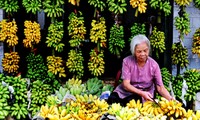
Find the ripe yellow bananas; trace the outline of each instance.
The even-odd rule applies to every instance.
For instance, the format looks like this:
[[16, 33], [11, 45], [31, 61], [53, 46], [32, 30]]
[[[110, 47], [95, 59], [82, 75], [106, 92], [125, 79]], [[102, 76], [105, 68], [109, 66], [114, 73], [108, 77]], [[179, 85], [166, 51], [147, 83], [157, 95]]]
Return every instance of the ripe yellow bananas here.
[[130, 4], [133, 8], [137, 8], [136, 11], [135, 16], [137, 17], [138, 16], [138, 12], [143, 13], [145, 13], [147, 8], [147, 5], [146, 0], [130, 0]]

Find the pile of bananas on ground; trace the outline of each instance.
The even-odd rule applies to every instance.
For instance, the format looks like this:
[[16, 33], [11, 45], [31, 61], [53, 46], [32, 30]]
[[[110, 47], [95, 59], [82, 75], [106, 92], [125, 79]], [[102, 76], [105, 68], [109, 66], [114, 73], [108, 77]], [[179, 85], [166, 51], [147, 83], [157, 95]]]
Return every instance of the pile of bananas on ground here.
[[102, 92], [101, 90], [103, 86], [103, 84], [102, 80], [101, 80], [96, 77], [92, 78], [91, 78], [87, 80], [85, 84], [86, 86], [86, 93], [89, 94], [100, 96]]
[[172, 46], [172, 55], [171, 56], [172, 60], [172, 64], [175, 65], [180, 65], [181, 69], [182, 68], [186, 67], [189, 63], [188, 58], [188, 52], [187, 48], [183, 47], [182, 43], [180, 42], [176, 42], [178, 43], [174, 43]]
[[135, 14], [136, 18], [138, 16], [138, 12], [143, 13], [145, 13], [147, 9], [147, 5], [146, 0], [130, 0], [130, 4], [133, 8], [137, 8]]
[[8, 21], [4, 19], [0, 22], [0, 41], [5, 42], [7, 43], [9, 47], [13, 47], [18, 44], [18, 39], [17, 32], [18, 28], [15, 20], [9, 21]]
[[[84, 93], [86, 90], [86, 85], [84, 84], [82, 84], [82, 80], [76, 79], [78, 78], [74, 79], [76, 78], [70, 78], [72, 79], [68, 80], [69, 81], [67, 82], [72, 81], [74, 80], [74, 84], [70, 86], [66, 87], [66, 88], [69, 92], [70, 94], [76, 96], [74, 95], [79, 95]], [[67, 83], [66, 84], [67, 86]]]
[[182, 75], [179, 74], [179, 75], [172, 77], [172, 89], [174, 93], [174, 94], [176, 97], [176, 98], [180, 100], [182, 96], [182, 91], [183, 83], [184, 79]]
[[183, 75], [183, 76], [186, 81], [186, 83], [188, 87], [187, 92], [184, 97], [187, 103], [188, 102], [192, 102], [196, 100], [196, 94], [200, 89], [200, 80], [199, 82], [200, 75], [199, 71], [198, 71], [195, 69], [189, 69], [185, 71]]
[[109, 11], [114, 13], [115, 14], [122, 14], [127, 11], [126, 6], [127, 6], [126, 1], [127, 0], [107, 0], [108, 5], [108, 9]]
[[166, 14], [164, 15], [167, 16], [171, 14], [171, 12], [172, 6], [171, 6], [169, 1], [163, 0], [150, 0], [150, 3], [149, 3], [152, 8], [157, 9], [160, 11], [162, 11]]
[[105, 67], [104, 64], [105, 66], [105, 64], [103, 51], [102, 51], [98, 53], [94, 50], [91, 50], [90, 54], [90, 58], [88, 64], [89, 71], [90, 71], [92, 75], [97, 76], [99, 76], [103, 74], [105, 70], [104, 71]]
[[134, 23], [130, 30], [132, 31], [130, 31], [131, 33], [131, 38], [130, 36], [129, 41], [131, 41], [133, 37], [137, 35], [138, 34], [144, 34], [145, 36], [146, 32], [146, 28], [144, 27], [146, 27], [144, 23], [140, 24], [141, 23]]
[[88, 3], [93, 6], [95, 7], [93, 8], [96, 8], [100, 11], [104, 11], [104, 10], [106, 6], [105, 2], [102, 0], [88, 0]]
[[27, 13], [31, 12], [31, 13], [35, 14], [39, 11], [41, 11], [42, 7], [42, 1], [40, 0], [22, 0], [22, 4], [24, 8], [25, 8]]
[[47, 62], [48, 72], [50, 72], [54, 74], [54, 75], [58, 75], [60, 77], [66, 77], [65, 70], [63, 65], [63, 61], [61, 57], [52, 56], [48, 56], [47, 58]]
[[64, 0], [52, 0], [54, 1], [50, 0], [44, 0], [43, 3], [44, 11], [47, 15], [47, 17], [51, 17], [52, 19], [52, 17], [56, 18], [57, 17], [61, 17], [64, 12], [63, 6], [64, 4]]
[[192, 49], [192, 53], [195, 54], [197, 54], [200, 58], [200, 28], [198, 28], [195, 32], [193, 36], [193, 40]]
[[194, 4], [196, 8], [200, 9], [200, 0], [193, 0]]
[[157, 27], [154, 27], [154, 28], [151, 35], [150, 34], [150, 38], [149, 38], [151, 42], [151, 44], [153, 51], [157, 52], [156, 53], [156, 57], [159, 58], [159, 53], [163, 53], [166, 49], [165, 46], [165, 36], [164, 32], [157, 30]]
[[23, 41], [25, 47], [28, 48], [33, 48], [34, 45], [39, 43], [41, 39], [40, 26], [40, 24], [34, 21], [34, 22], [26, 20], [24, 23], [25, 29], [24, 28], [25, 39]]
[[90, 36], [91, 42], [97, 43], [98, 46], [102, 47], [106, 47], [106, 41], [107, 41], [106, 37], [106, 33], [107, 29], [106, 31], [105, 19], [104, 17], [100, 17], [99, 20], [92, 20], [91, 27], [92, 27], [90, 31]]
[[0, 8], [1, 8], [7, 13], [11, 13], [11, 14], [18, 11], [19, 7], [18, 2], [18, 0], [3, 0], [1, 1], [0, 2]]
[[63, 36], [64, 32], [63, 27], [63, 22], [61, 22], [55, 21], [53, 24], [52, 22], [48, 28], [48, 34], [46, 38], [47, 38], [46, 45], [47, 43], [47, 47], [51, 47], [55, 49], [55, 51], [60, 52], [64, 51], [63, 50], [64, 45], [65, 44], [61, 43]]
[[4, 72], [11, 73], [18, 73], [19, 65], [18, 66], [20, 57], [18, 54], [18, 52], [12, 52], [10, 53], [4, 53], [4, 56], [2, 60], [2, 65]]
[[80, 2], [80, 0], [69, 0], [67, 1], [73, 5], [79, 6]]
[[191, 0], [175, 0], [175, 3], [180, 6], [182, 6], [191, 5], [189, 4], [193, 1]]
[[85, 36], [84, 36], [86, 33], [86, 27], [84, 25], [84, 18], [82, 17], [82, 13], [79, 11], [77, 14], [73, 12], [70, 14], [68, 18], [69, 18], [68, 32], [70, 37], [72, 38], [69, 41], [71, 47], [76, 47], [81, 45], [81, 41], [82, 43], [85, 39]]
[[124, 34], [124, 30], [123, 26], [119, 25], [119, 26], [115, 24], [111, 27], [110, 31], [109, 42], [108, 40], [109, 44], [109, 50], [111, 53], [120, 57], [120, 53], [122, 52], [124, 47], [125, 47]]

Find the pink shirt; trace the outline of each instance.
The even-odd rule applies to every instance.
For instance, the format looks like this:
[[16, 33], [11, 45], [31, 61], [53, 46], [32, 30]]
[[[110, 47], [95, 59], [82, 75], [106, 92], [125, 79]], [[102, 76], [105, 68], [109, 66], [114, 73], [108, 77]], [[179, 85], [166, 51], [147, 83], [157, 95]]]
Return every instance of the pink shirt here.
[[[139, 68], [134, 57], [131, 55], [123, 59], [122, 72], [122, 76], [120, 77], [124, 80], [130, 80], [131, 84], [132, 85], [137, 88], [141, 90], [149, 91], [152, 95], [153, 96], [154, 96], [154, 92], [155, 88], [153, 83], [156, 82], [154, 83], [160, 86], [163, 86], [162, 78], [159, 66], [157, 62], [153, 59], [150, 57], [148, 57], [146, 64], [141, 69], [141, 67]], [[123, 87], [121, 83], [120, 85], [118, 85], [114, 91], [115, 93], [116, 91], [121, 99], [122, 97], [122, 99], [132, 94], [134, 94], [133, 93], [126, 91]]]

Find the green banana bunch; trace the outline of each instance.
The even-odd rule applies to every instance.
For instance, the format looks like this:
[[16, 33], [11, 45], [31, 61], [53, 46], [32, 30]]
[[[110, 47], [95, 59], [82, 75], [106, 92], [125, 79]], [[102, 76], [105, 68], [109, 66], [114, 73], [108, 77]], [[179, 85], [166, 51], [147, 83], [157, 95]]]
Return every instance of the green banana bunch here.
[[50, 96], [47, 96], [46, 104], [50, 107], [51, 106], [56, 106], [62, 103], [62, 100], [59, 100], [57, 96], [53, 95], [48, 95]]
[[[9, 115], [10, 107], [8, 104], [8, 102], [10, 98], [10, 93], [7, 85], [5, 86], [4, 87], [2, 83], [0, 83], [0, 119], [4, 120], [2, 119], [4, 119]], [[3, 76], [3, 74], [1, 74], [1, 79]]]
[[69, 89], [70, 93], [70, 94], [75, 96], [76, 95], [80, 95], [86, 91], [86, 86], [84, 84], [80, 85], [74, 84], [76, 85], [74, 85]]
[[178, 43], [174, 43], [172, 46], [172, 55], [171, 53], [172, 64], [176, 65], [180, 64], [181, 69], [182, 68], [186, 67], [189, 63], [188, 58], [188, 50], [184, 47], [183, 46], [180, 42], [176, 42]]
[[104, 65], [105, 65], [104, 59], [104, 55], [102, 51], [98, 53], [94, 50], [91, 50], [90, 54], [90, 58], [88, 64], [89, 71], [90, 71], [92, 75], [97, 76], [99, 76], [103, 74], [104, 72], [104, 67], [105, 69]]
[[123, 26], [119, 26], [115, 24], [111, 27], [110, 31], [109, 46], [109, 50], [111, 53], [120, 57], [120, 52], [122, 52], [124, 47], [125, 47], [124, 34], [124, 30]]
[[157, 58], [159, 58], [159, 53], [162, 53], [166, 50], [165, 45], [165, 36], [164, 32], [157, 30], [157, 27], [154, 27], [154, 28], [151, 35], [150, 34], [150, 39], [151, 45], [153, 49], [153, 52], [155, 50]]
[[131, 37], [129, 39], [129, 43], [132, 39], [132, 38], [138, 34], [144, 34], [145, 35], [146, 34], [146, 30], [144, 22], [143, 24], [138, 23], [134, 23], [130, 30], [131, 30]]
[[194, 4], [196, 8], [200, 9], [200, 0], [193, 0]]
[[164, 15], [167, 16], [171, 14], [171, 12], [172, 6], [171, 6], [169, 1], [163, 0], [151, 0], [149, 3], [152, 8], [155, 9], [159, 9], [157, 10], [162, 11], [166, 14]]
[[103, 92], [108, 91], [112, 92], [114, 90], [114, 86], [113, 86], [110, 84], [103, 84], [103, 87], [101, 91]]
[[182, 6], [191, 5], [189, 4], [193, 1], [191, 0], [175, 0], [175, 3], [180, 6]]
[[67, 92], [68, 93], [69, 93], [68, 89], [65, 88], [61, 86], [58, 90], [55, 91], [55, 94], [58, 100], [62, 101], [64, 98]]
[[69, 89], [74, 85], [78, 85], [79, 87], [82, 83], [82, 80], [78, 78], [73, 77], [71, 78], [66, 81], [65, 88]]
[[47, 15], [47, 17], [51, 17], [52, 19], [52, 17], [56, 18], [57, 17], [61, 17], [64, 12], [63, 8], [62, 7], [64, 4], [64, 0], [44, 0], [43, 3], [44, 11]]
[[27, 105], [20, 103], [16, 103], [12, 105], [11, 109], [13, 112], [12, 111], [11, 116], [15, 118], [17, 120], [19, 120], [26, 119], [28, 114], [27, 107]]
[[82, 43], [85, 39], [85, 36], [84, 36], [86, 33], [86, 27], [84, 27], [84, 17], [83, 19], [82, 14], [81, 12], [77, 12], [80, 14], [76, 14], [73, 12], [69, 15], [68, 19], [69, 18], [68, 32], [70, 37], [72, 38], [69, 41], [71, 47], [76, 47], [81, 45], [81, 41]]
[[177, 99], [181, 99], [182, 94], [182, 90], [183, 82], [184, 79], [182, 75], [178, 74], [177, 76], [173, 76], [172, 79], [172, 89], [176, 98]]
[[47, 72], [48, 76], [44, 79], [44, 83], [47, 84], [51, 85], [53, 87], [51, 87], [53, 92], [54, 92], [59, 89], [61, 85], [60, 80], [56, 78], [56, 77], [53, 73], [49, 72]]
[[97, 9], [100, 11], [104, 11], [106, 6], [106, 5], [103, 0], [88, 0], [88, 2], [91, 6], [95, 6], [93, 7]]
[[197, 54], [200, 58], [200, 28], [199, 28], [197, 29], [196, 30], [194, 34], [193, 33], [193, 38], [192, 49], [192, 53], [195, 54]]
[[61, 52], [63, 51], [63, 47], [66, 46], [62, 43], [61, 43], [63, 36], [64, 32], [63, 27], [63, 22], [61, 22], [55, 21], [55, 23], [51, 23], [48, 29], [48, 34], [46, 38], [47, 38], [47, 41], [45, 42], [47, 45], [47, 47], [53, 47], [57, 52]]
[[89, 94], [95, 95], [99, 96], [101, 93], [101, 91], [99, 91], [103, 88], [103, 84], [102, 80], [101, 80], [96, 77], [92, 78], [90, 78], [86, 81], [85, 85], [86, 83], [86, 93]]
[[38, 11], [41, 11], [42, 5], [42, 1], [40, 0], [22, 0], [22, 4], [24, 8], [25, 7], [27, 13], [32, 12], [30, 13], [37, 14]]
[[115, 14], [122, 14], [127, 11], [126, 7], [127, 5], [126, 0], [107, 0], [108, 6], [109, 8], [108, 9], [109, 11], [114, 13]]
[[6, 13], [11, 13], [11, 14], [18, 11], [19, 7], [18, 2], [18, 0], [1, 0], [0, 3], [0, 9], [1, 7], [4, 11], [5, 10]]
[[70, 52], [68, 54], [68, 58], [66, 64], [66, 65], [70, 72], [74, 74], [74, 77], [81, 78], [83, 76], [84, 72], [84, 64], [83, 66], [84, 59], [82, 55], [82, 51], [80, 50], [75, 51], [77, 50], [70, 50]]
[[196, 100], [196, 94], [200, 89], [200, 83], [199, 81], [200, 75], [199, 71], [198, 71], [194, 69], [190, 69], [186, 70], [183, 74], [183, 76], [186, 81], [186, 85], [187, 83], [188, 88], [187, 92], [184, 97], [185, 97], [186, 102], [192, 102]]

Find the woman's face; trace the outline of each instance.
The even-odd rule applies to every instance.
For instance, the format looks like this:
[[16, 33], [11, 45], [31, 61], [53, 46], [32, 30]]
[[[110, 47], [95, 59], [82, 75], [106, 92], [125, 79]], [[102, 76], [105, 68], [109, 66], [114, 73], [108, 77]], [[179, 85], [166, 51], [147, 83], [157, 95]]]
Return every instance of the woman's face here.
[[138, 62], [146, 62], [147, 59], [149, 55], [149, 48], [146, 42], [143, 42], [141, 43], [137, 45], [136, 44], [135, 51], [135, 55]]

